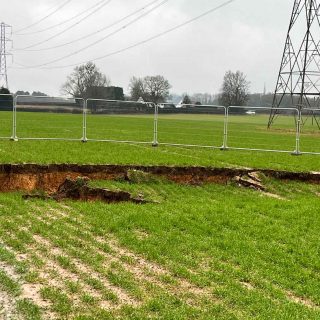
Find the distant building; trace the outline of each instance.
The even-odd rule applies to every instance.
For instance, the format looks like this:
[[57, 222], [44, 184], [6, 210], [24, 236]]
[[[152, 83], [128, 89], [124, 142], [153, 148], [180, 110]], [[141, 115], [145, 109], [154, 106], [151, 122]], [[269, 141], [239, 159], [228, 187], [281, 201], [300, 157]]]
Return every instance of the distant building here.
[[175, 109], [176, 107], [176, 105], [170, 102], [168, 103], [162, 103], [158, 104], [159, 108], [164, 109], [164, 108], [171, 109]]
[[87, 96], [90, 98], [96, 99], [113, 100], [119, 100], [123, 101], [124, 99], [124, 95], [123, 88], [119, 87], [109, 86], [111, 87], [95, 86], [90, 88], [89, 88], [87, 92]]

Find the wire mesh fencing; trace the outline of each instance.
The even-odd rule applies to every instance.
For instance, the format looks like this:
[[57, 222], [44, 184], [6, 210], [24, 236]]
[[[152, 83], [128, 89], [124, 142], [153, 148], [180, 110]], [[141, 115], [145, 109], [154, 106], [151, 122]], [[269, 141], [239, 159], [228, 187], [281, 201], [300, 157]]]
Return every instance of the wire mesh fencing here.
[[154, 140], [154, 122], [156, 107], [153, 103], [138, 102], [95, 99], [89, 99], [86, 101], [85, 122], [86, 129], [85, 136], [86, 141], [104, 141], [108, 142], [139, 143], [151, 144]]
[[226, 107], [207, 105], [183, 105], [179, 108], [175, 108], [173, 105], [167, 104], [162, 104], [158, 109], [158, 143], [161, 145], [184, 146], [194, 146], [206, 148], [223, 148], [223, 135], [226, 117]]
[[0, 139], [9, 139], [12, 137], [13, 127], [13, 118], [14, 98], [12, 94], [0, 94]]
[[301, 149], [302, 153], [320, 154], [320, 109], [303, 109], [301, 119], [302, 117], [301, 139], [300, 137], [301, 145]]
[[15, 140], [74, 140], [79, 141], [83, 139], [83, 116], [85, 104], [84, 100], [80, 98], [68, 98], [41, 96], [19, 95], [15, 97], [14, 118], [14, 123], [13, 136]]
[[295, 108], [277, 108], [277, 117], [270, 128], [267, 130], [267, 126], [271, 108], [267, 107], [236, 107], [232, 106], [227, 109], [227, 145], [228, 149], [241, 150], [267, 151], [272, 152], [282, 152], [300, 154], [300, 135], [299, 110]]
[[38, 97], [26, 95], [15, 96], [2, 94], [0, 98], [0, 138], [16, 140], [55, 140], [116, 142], [127, 143], [147, 144], [155, 146], [161, 145], [208, 148], [227, 150], [245, 150], [290, 153], [297, 155], [306, 153], [320, 155], [320, 109], [279, 108], [271, 128], [267, 128], [271, 107], [227, 107], [211, 105], [182, 105], [178, 108], [170, 104], [159, 104], [140, 102], [94, 99], [57, 98], [44, 96]]

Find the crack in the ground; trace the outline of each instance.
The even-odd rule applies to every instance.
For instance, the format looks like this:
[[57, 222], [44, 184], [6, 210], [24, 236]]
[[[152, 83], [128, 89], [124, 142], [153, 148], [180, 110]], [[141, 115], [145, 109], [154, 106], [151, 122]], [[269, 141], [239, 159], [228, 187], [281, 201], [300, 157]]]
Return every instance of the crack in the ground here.
[[126, 179], [128, 172], [134, 170], [164, 178], [177, 183], [196, 185], [206, 183], [216, 183], [225, 184], [233, 180], [237, 177], [247, 176], [255, 172], [273, 178], [280, 180], [288, 180], [306, 182], [320, 184], [320, 172], [294, 172], [270, 170], [223, 168], [195, 167], [148, 166], [110, 165], [78, 165], [74, 164], [46, 165], [29, 164], [13, 165], [0, 165], [0, 166], [0, 192], [41, 190], [52, 193], [57, 191], [67, 178], [76, 179], [79, 177], [86, 177], [92, 180], [105, 180]]

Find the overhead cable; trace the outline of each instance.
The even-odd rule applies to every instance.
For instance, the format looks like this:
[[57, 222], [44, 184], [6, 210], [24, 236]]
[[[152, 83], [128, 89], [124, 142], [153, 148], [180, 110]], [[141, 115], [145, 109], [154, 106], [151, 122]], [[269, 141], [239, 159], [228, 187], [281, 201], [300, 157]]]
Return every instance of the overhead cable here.
[[102, 0], [90, 7], [68, 19], [66, 19], [66, 20], [50, 26], [43, 29], [31, 32], [21, 33], [15, 33], [16, 36], [23, 36], [37, 34], [42, 33], [55, 28], [66, 24], [74, 20], [95, 8], [105, 1], [106, 0]]
[[26, 50], [37, 46], [50, 41], [67, 32], [78, 25], [91, 16], [107, 5], [111, 3], [112, 0], [108, 0], [106, 3], [106, 0], [103, 0], [104, 3], [103, 3], [97, 8], [93, 11], [78, 21], [67, 28], [46, 39], [44, 40], [29, 46], [22, 48], [15, 49], [15, 51], [17, 51]]
[[65, 65], [46, 67], [48, 65], [52, 63], [52, 62], [47, 63], [39, 65], [29, 66], [24, 65], [16, 63], [16, 64], [25, 69], [61, 69], [78, 66], [79, 65], [85, 63], [89, 60], [90, 61], [96, 61], [100, 60], [122, 53], [152, 41], [156, 39], [164, 36], [183, 27], [200, 19], [236, 1], [237, 0], [229, 0], [220, 5], [209, 10], [195, 17], [175, 26], [153, 36], [126, 47], [109, 53], [102, 56], [91, 59], [87, 59], [86, 61]]
[[35, 52], [46, 51], [55, 49], [63, 47], [86, 39], [96, 35], [100, 33], [113, 27], [137, 14], [142, 11], [143, 11], [157, 2], [161, 1], [159, 0], [153, 0], [137, 10], [136, 10], [128, 15], [98, 30], [81, 37], [62, 44], [44, 48], [35, 49], [15, 50], [18, 51]]
[[39, 20], [23, 28], [17, 30], [15, 33], [19, 33], [20, 32], [31, 28], [39, 24], [45, 20], [52, 16], [59, 11], [73, 0], [67, 0], [60, 5], [53, 11]]

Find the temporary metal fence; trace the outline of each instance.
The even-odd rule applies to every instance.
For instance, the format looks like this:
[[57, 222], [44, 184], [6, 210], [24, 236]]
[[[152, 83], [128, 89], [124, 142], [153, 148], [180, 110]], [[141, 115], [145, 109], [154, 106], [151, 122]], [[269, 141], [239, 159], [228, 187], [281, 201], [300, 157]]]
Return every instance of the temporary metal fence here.
[[[301, 115], [301, 120], [303, 124], [301, 128], [301, 135], [300, 140], [302, 148], [302, 154], [320, 154], [320, 129], [319, 131], [320, 123], [320, 109], [313, 109], [307, 108], [302, 110]], [[310, 125], [314, 129], [306, 131], [305, 129], [306, 125]]]
[[84, 115], [84, 141], [115, 142], [122, 143], [157, 144], [157, 122], [157, 107], [154, 103], [150, 103], [130, 101], [123, 101], [99, 99], [87, 99], [85, 103]]
[[[223, 144], [223, 138], [221, 134], [224, 130], [225, 124], [226, 108], [222, 106], [206, 105], [196, 106], [192, 104], [183, 104], [179, 109], [169, 104], [161, 104], [158, 108], [158, 145], [179, 146], [211, 148], [220, 149]], [[208, 116], [214, 116], [216, 119], [208, 119]]]
[[79, 141], [83, 139], [82, 131], [83, 121], [83, 111], [85, 107], [85, 103], [84, 99], [78, 98], [67, 98], [43, 96], [17, 95], [14, 100], [13, 134], [12, 136], [14, 140], [58, 140]]
[[[224, 149], [235, 150], [244, 150], [289, 153], [292, 153], [296, 155], [300, 154], [300, 139], [301, 119], [299, 109], [295, 108], [277, 108], [277, 115], [283, 115], [283, 119], [287, 122], [289, 116], [292, 122], [291, 125], [286, 123], [282, 123], [280, 117], [273, 125], [272, 130], [266, 130], [265, 123], [265, 117], [263, 117], [260, 124], [258, 117], [264, 115], [266, 116], [270, 114], [270, 108], [266, 107], [243, 107], [231, 106], [227, 108], [227, 117], [226, 122], [228, 126], [227, 130], [227, 141], [224, 142]], [[250, 121], [250, 119], [254, 119], [254, 121]], [[254, 136], [251, 135], [254, 131]], [[295, 143], [295, 149], [293, 147]]]
[[[283, 122], [277, 120], [274, 127], [268, 131], [266, 127], [266, 120], [270, 112], [271, 107], [228, 107], [209, 105], [196, 106], [192, 105], [183, 105], [179, 108], [166, 104], [157, 104], [145, 102], [122, 101], [98, 99], [75, 99], [56, 97], [20, 95], [16, 96], [1, 94], [0, 99], [0, 139], [25, 140], [60, 140], [89, 142], [93, 141], [143, 144], [206, 148], [226, 150], [241, 150], [290, 153], [295, 155], [308, 154], [320, 155], [320, 134], [317, 127], [305, 129], [305, 120], [307, 114], [312, 121], [320, 121], [310, 115], [320, 117], [320, 109], [283, 108], [278, 108], [278, 113], [284, 115]], [[288, 122], [289, 117], [293, 123]]]
[[14, 98], [12, 94], [0, 94], [0, 111], [1, 109], [0, 118], [0, 139], [11, 139], [12, 135], [13, 121], [14, 111], [13, 113], [14, 104], [13, 102]]

